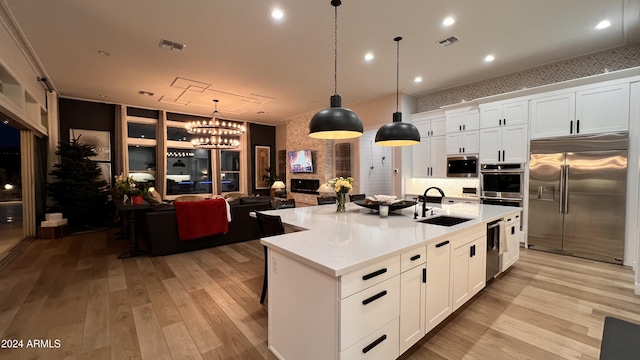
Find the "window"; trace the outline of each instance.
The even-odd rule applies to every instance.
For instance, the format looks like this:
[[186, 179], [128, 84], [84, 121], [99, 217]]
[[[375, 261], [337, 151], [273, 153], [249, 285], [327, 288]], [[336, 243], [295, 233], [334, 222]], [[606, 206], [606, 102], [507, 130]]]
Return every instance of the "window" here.
[[136, 145], [128, 145], [129, 161], [129, 174], [135, 181], [145, 183], [150, 186], [155, 186], [156, 160], [156, 151], [155, 147]]
[[228, 150], [221, 150], [220, 155], [221, 192], [235, 192], [240, 191], [240, 151]]
[[156, 139], [156, 124], [142, 124], [138, 123], [128, 122], [127, 125], [128, 134], [128, 138], [149, 139]]
[[166, 195], [171, 195], [190, 194], [207, 193], [211, 194], [213, 190], [211, 176], [211, 153], [209, 150], [181, 148], [167, 148], [167, 155]]
[[156, 144], [157, 146], [156, 136], [157, 120], [153, 119], [133, 116], [127, 116], [127, 126], [128, 166], [128, 175], [138, 182], [144, 183], [149, 186], [155, 186], [156, 176]]

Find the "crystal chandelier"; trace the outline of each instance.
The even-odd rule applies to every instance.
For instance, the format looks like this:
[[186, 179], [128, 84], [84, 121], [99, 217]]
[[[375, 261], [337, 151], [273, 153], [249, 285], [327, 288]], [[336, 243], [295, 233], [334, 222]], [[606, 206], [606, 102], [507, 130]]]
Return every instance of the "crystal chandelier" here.
[[186, 129], [189, 134], [196, 135], [191, 141], [193, 146], [197, 148], [210, 149], [232, 149], [240, 146], [240, 137], [244, 134], [245, 130], [243, 123], [231, 121], [227, 120], [217, 109], [218, 99], [214, 100], [215, 108], [208, 121], [193, 121], [186, 124]]

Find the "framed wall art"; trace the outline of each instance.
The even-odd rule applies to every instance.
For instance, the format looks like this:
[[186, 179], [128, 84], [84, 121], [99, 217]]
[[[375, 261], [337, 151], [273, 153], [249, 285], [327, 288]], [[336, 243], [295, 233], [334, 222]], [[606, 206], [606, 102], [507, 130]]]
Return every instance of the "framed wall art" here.
[[268, 178], [268, 173], [266, 169], [271, 166], [270, 161], [270, 146], [264, 146], [256, 145], [255, 148], [255, 189], [269, 189], [270, 187], [269, 180], [264, 178], [265, 174]]
[[101, 174], [100, 178], [97, 179], [99, 180], [103, 180], [107, 182], [108, 186], [112, 186], [111, 163], [109, 162], [96, 162], [96, 163], [101, 170]]
[[70, 129], [70, 139], [78, 138], [80, 143], [90, 145], [95, 149], [97, 155], [88, 158], [95, 161], [111, 161], [110, 154], [110, 131], [103, 131], [80, 129]]

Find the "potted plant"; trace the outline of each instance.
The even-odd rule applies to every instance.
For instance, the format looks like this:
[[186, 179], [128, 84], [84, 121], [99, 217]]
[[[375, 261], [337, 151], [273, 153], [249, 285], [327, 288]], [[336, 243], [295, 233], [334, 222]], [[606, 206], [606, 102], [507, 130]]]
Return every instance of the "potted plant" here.
[[263, 175], [262, 180], [264, 181], [268, 181], [270, 187], [277, 181], [281, 180], [280, 179], [275, 172], [271, 167], [269, 167], [264, 170], [268, 173], [267, 174]]

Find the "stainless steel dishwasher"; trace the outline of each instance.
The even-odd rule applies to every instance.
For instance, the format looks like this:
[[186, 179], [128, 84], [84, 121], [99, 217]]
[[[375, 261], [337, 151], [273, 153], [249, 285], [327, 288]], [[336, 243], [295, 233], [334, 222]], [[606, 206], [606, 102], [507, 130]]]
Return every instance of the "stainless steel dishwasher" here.
[[499, 218], [499, 220], [494, 221], [487, 224], [487, 244], [486, 267], [486, 281], [489, 282], [492, 278], [499, 273], [500, 267], [500, 257], [499, 253], [500, 247], [500, 227], [503, 220]]

